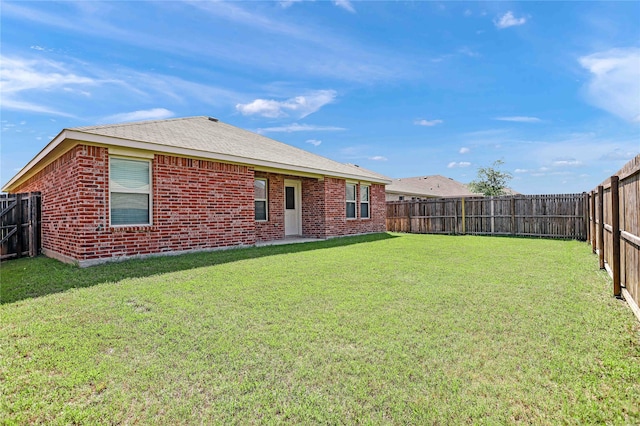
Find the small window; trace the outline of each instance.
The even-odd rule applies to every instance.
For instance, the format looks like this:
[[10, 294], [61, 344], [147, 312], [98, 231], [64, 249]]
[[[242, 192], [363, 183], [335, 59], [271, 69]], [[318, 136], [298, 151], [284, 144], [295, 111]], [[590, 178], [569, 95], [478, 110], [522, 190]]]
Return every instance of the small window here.
[[260, 221], [266, 221], [268, 216], [267, 215], [267, 179], [261, 178], [255, 178], [254, 181], [254, 193], [255, 215], [255, 220]]
[[370, 218], [370, 187], [362, 185], [360, 187], [360, 218]]
[[295, 210], [295, 189], [296, 188], [287, 186], [286, 188], [285, 186], [285, 208], [288, 210]]
[[346, 218], [356, 218], [356, 184], [346, 183]]
[[150, 161], [119, 158], [112, 158], [110, 160], [110, 215], [111, 225], [117, 226], [122, 225], [151, 225], [151, 172]]

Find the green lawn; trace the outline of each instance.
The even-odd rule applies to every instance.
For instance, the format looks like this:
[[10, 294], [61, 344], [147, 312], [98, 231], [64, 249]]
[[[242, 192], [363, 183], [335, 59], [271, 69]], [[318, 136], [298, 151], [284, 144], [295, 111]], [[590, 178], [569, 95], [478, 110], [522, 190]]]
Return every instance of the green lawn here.
[[611, 283], [584, 242], [530, 239], [381, 234], [295, 245], [263, 247], [132, 261], [80, 269], [43, 258], [10, 261], [1, 265], [0, 378], [0, 424], [232, 423], [369, 424], [459, 424], [640, 423], [640, 327], [628, 306], [611, 296]]

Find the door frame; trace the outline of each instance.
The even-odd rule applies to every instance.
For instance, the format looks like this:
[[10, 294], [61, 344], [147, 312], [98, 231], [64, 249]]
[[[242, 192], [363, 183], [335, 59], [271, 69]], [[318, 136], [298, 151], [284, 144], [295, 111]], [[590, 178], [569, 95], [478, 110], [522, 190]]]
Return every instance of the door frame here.
[[[300, 180], [284, 179], [284, 193], [283, 206], [285, 211], [284, 214], [284, 219], [285, 223], [284, 225], [285, 237], [291, 235], [302, 235], [302, 195], [301, 193], [302, 185]], [[286, 198], [286, 187], [294, 187], [294, 197], [296, 215], [297, 227], [297, 232], [287, 234], [287, 221]]]

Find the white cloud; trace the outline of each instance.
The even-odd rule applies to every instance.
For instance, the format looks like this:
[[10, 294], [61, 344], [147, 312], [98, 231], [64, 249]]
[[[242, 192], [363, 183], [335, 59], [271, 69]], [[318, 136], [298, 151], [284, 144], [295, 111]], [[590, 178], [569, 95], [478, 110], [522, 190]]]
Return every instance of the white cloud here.
[[74, 117], [74, 115], [41, 105], [29, 102], [21, 101], [12, 99], [7, 96], [3, 95], [3, 97], [0, 101], [0, 108], [3, 109], [13, 110], [54, 115], [66, 117]]
[[162, 98], [169, 98], [170, 102], [178, 102], [182, 104], [186, 104], [191, 102], [196, 99], [209, 105], [227, 105], [235, 101], [242, 95], [237, 92], [226, 88], [222, 88], [209, 84], [203, 84], [168, 75], [158, 74], [143, 73], [125, 69], [116, 69], [112, 73], [122, 76], [126, 76], [127, 82], [120, 84], [128, 91], [129, 97], [132, 93], [136, 93], [146, 101], [152, 100], [158, 104]]
[[470, 152], [470, 149], [466, 147], [462, 147], [461, 149], [460, 147], [459, 153], [462, 154], [466, 154]]
[[294, 123], [289, 125], [257, 129], [257, 133], [282, 132], [291, 133], [289, 132], [312, 131], [341, 131], [346, 130], [345, 128], [332, 126], [320, 126]]
[[352, 13], [356, 12], [353, 6], [349, 0], [334, 0], [334, 4], [337, 6], [342, 8]]
[[512, 11], [507, 11], [501, 18], [496, 17], [493, 22], [497, 28], [502, 29], [514, 26], [517, 26], [525, 24], [527, 20], [525, 17], [517, 18], [514, 15]]
[[42, 60], [30, 60], [6, 57], [3, 54], [0, 58], [0, 69], [1, 73], [0, 88], [3, 92], [3, 96], [29, 90], [43, 90], [62, 89], [69, 85], [96, 85], [101, 82], [89, 77], [78, 75], [67, 69], [65, 65], [57, 62]]
[[579, 58], [579, 63], [591, 73], [591, 78], [586, 87], [586, 97], [589, 102], [598, 107], [631, 122], [640, 122], [640, 48], [622, 48], [600, 52]]
[[474, 51], [468, 47], [467, 46], [461, 47], [463, 48], [458, 49], [458, 53], [465, 55], [469, 57], [478, 57], [482, 56], [478, 52]]
[[468, 167], [472, 164], [469, 162], [451, 162], [446, 166], [449, 168], [457, 168], [455, 167], [462, 168]]
[[252, 115], [257, 114], [265, 117], [274, 118], [288, 115], [282, 111], [282, 102], [280, 102], [273, 100], [256, 99], [250, 103], [244, 104], [237, 104], [236, 109], [244, 115]]
[[104, 79], [78, 74], [72, 70], [72, 66], [68, 64], [44, 59], [29, 59], [0, 55], [0, 90], [2, 94], [0, 105], [2, 109], [23, 111], [55, 115], [67, 117], [73, 117], [75, 115], [61, 111], [54, 107], [45, 104], [49, 103], [55, 105], [61, 104], [56, 97], [65, 93], [72, 94], [91, 95], [87, 88], [117, 82], [114, 80]]
[[506, 117], [496, 117], [495, 120], [502, 121], [516, 122], [527, 123], [538, 123], [542, 122], [542, 120], [536, 117], [524, 116], [508, 116]]
[[[119, 98], [125, 99], [132, 110], [140, 107], [137, 102], [142, 101], [143, 105], [179, 102], [183, 104], [197, 100], [210, 105], [227, 105], [243, 95], [227, 89], [218, 88], [209, 84], [201, 84], [166, 75], [140, 72], [125, 68], [108, 68], [78, 60], [72, 57], [65, 57], [63, 62], [50, 60], [39, 57], [11, 57], [0, 55], [0, 105], [3, 110], [13, 110], [69, 117], [85, 117], [96, 109], [87, 107], [87, 97], [91, 97], [93, 103], [102, 107], [107, 99]], [[164, 113], [156, 111], [152, 115], [156, 116]]]
[[464, 16], [467, 17], [472, 15], [472, 11], [470, 9], [466, 9], [464, 12]]
[[[356, 13], [356, 11], [352, 4], [350, 0], [334, 0], [333, 4], [346, 10], [352, 13]], [[305, 0], [282, 0], [277, 3], [285, 9], [291, 6], [296, 3], [301, 3]]]
[[174, 116], [173, 112], [164, 108], [153, 108], [155, 109], [144, 110], [140, 110], [131, 112], [116, 114], [105, 118], [104, 121], [111, 123], [116, 123], [133, 121], [156, 120], [166, 119]]
[[47, 50], [45, 48], [38, 45], [34, 45], [30, 46], [31, 49], [39, 51], [42, 51]]
[[299, 118], [303, 118], [317, 111], [324, 106], [334, 101], [337, 92], [333, 90], [318, 90], [303, 96], [299, 96], [283, 101], [261, 99], [257, 99], [247, 104], [237, 104], [236, 109], [244, 115], [259, 115], [264, 117], [273, 118], [287, 117], [292, 114]]
[[291, 6], [296, 3], [302, 2], [302, 0], [283, 0], [278, 2], [282, 8], [287, 8]]
[[631, 151], [625, 151], [617, 148], [601, 156], [600, 159], [606, 161], [628, 161], [632, 159], [638, 153]]
[[377, 155], [379, 156], [376, 156], [368, 157], [369, 160], [378, 161], [387, 161], [388, 159], [386, 157]]
[[582, 162], [573, 158], [566, 158], [564, 159], [558, 159], [553, 161], [552, 165], [558, 167], [574, 167], [582, 165]]
[[422, 119], [414, 121], [415, 126], [416, 125], [425, 126], [432, 127], [430, 126], [435, 126], [443, 123], [443, 120], [437, 119], [433, 120], [429, 120]]
[[64, 87], [62, 90], [68, 93], [74, 93], [82, 95], [86, 97], [91, 97], [91, 92], [84, 90], [78, 89], [74, 89], [70, 87]]
[[526, 169], [521, 169], [519, 168], [514, 170], [514, 173], [526, 173], [530, 171]]
[[305, 142], [308, 143], [312, 145], [317, 147], [318, 146], [322, 143], [322, 141], [314, 139], [310, 139]]
[[[201, 13], [210, 15], [225, 41], [203, 49], [199, 43], [194, 43], [193, 38], [207, 38], [206, 29], [190, 28], [191, 37], [176, 37], [167, 32], [140, 32], [123, 20], [119, 20], [115, 14], [124, 15], [134, 13], [123, 1], [116, 7], [109, 7], [110, 2], [68, 2], [66, 9], [47, 12], [42, 7], [28, 6], [28, 2], [2, 2], [2, 17], [11, 17], [77, 34], [81, 37], [88, 36], [117, 41], [129, 46], [171, 54], [192, 55], [235, 66], [248, 67], [269, 73], [298, 78], [303, 75], [369, 83], [380, 80], [413, 78], [423, 72], [416, 58], [409, 58], [398, 51], [389, 51], [377, 45], [369, 46], [359, 40], [335, 33], [327, 32], [323, 26], [294, 22], [289, 19], [275, 19], [251, 6], [249, 2], [218, 2], [188, 1], [181, 4], [186, 7], [196, 8]], [[246, 36], [254, 30], [262, 33], [256, 37]], [[91, 13], [85, 11], [88, 6], [99, 10]], [[163, 7], [168, 2], [157, 2], [154, 7]]]

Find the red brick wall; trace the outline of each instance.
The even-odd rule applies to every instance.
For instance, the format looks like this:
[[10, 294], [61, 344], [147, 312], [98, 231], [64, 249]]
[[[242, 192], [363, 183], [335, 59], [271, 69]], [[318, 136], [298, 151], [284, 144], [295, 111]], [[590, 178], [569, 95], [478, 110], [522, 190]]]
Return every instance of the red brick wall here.
[[90, 261], [95, 259], [240, 245], [250, 245], [257, 242], [284, 238], [284, 179], [295, 179], [302, 182], [302, 235], [321, 238], [353, 234], [385, 231], [385, 194], [383, 185], [371, 185], [371, 218], [347, 220], [345, 209], [345, 183], [343, 179], [326, 178], [322, 180], [270, 173], [256, 172], [255, 176], [268, 178], [268, 222], [254, 221], [254, 172], [251, 167], [156, 154], [152, 162], [152, 181], [153, 225], [133, 227], [110, 227], [109, 222], [109, 157], [107, 148], [77, 145], [19, 187], [16, 192], [40, 191], [42, 195], [42, 221], [43, 249], [50, 253], [81, 261]]
[[103, 148], [78, 145], [21, 186], [16, 192], [38, 191], [42, 192], [42, 228], [44, 249], [81, 261], [103, 258], [229, 246], [255, 243], [255, 231], [253, 193], [253, 171], [250, 167], [161, 155], [156, 155], [152, 163], [153, 224], [149, 226], [129, 227], [109, 227], [108, 150]]
[[285, 237], [284, 220], [284, 182], [285, 176], [278, 174], [259, 172], [255, 172], [255, 177], [267, 178], [267, 185], [268, 193], [267, 200], [268, 206], [267, 217], [267, 221], [255, 221], [256, 237], [256, 241], [266, 241], [282, 239]]
[[[360, 207], [358, 202], [356, 209], [358, 218], [352, 219], [346, 219], [346, 180], [331, 178], [326, 178], [324, 182], [325, 200], [325, 237], [329, 237], [356, 234], [378, 232], [384, 232], [386, 229], [386, 206], [384, 185], [372, 184], [370, 194], [370, 208], [371, 214], [369, 219], [364, 219], [360, 218]], [[359, 200], [360, 194], [360, 187], [358, 184], [356, 200]]]
[[324, 238], [324, 219], [323, 215], [324, 193], [323, 184], [319, 179], [272, 173], [256, 172], [255, 177], [268, 179], [268, 220], [263, 222], [256, 222], [256, 241], [266, 241], [282, 239], [285, 237], [284, 218], [284, 181], [288, 179], [301, 181], [302, 215], [302, 232], [304, 237]]
[[325, 204], [324, 181], [316, 179], [307, 178], [302, 180], [302, 227], [303, 235], [308, 237], [325, 238]]
[[[85, 244], [78, 239], [78, 222], [81, 215], [79, 202], [81, 192], [77, 183], [80, 179], [81, 170], [79, 166], [82, 157], [89, 153], [94, 155], [99, 154], [100, 149], [76, 146], [65, 153], [17, 188], [15, 192], [25, 192], [40, 191], [42, 195], [42, 247], [46, 250], [52, 250], [65, 256], [75, 258], [80, 245]], [[97, 199], [94, 204], [99, 206], [104, 200]], [[86, 174], [83, 179], [87, 178]]]

